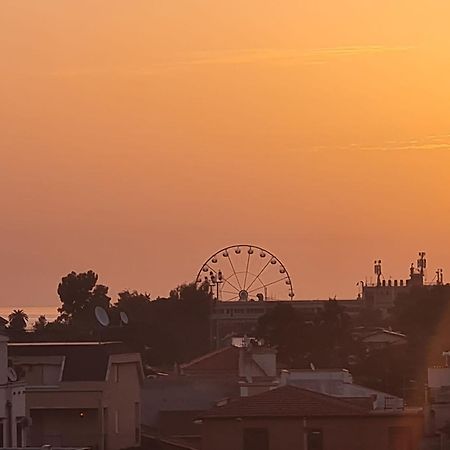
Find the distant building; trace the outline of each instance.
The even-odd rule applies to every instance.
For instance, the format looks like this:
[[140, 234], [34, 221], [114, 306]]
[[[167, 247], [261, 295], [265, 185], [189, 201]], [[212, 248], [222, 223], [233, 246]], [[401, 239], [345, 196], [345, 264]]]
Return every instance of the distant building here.
[[12, 367], [8, 366], [8, 349], [7, 344], [8, 340], [6, 336], [0, 334], [0, 447], [26, 447], [27, 443], [26, 436], [26, 432], [30, 422], [26, 414], [25, 399], [25, 383], [17, 380], [17, 375]]
[[145, 380], [142, 396], [142, 412], [144, 437], [155, 439], [174, 439], [187, 445], [200, 447], [200, 427], [194, 423], [194, 419], [220, 402], [232, 398], [238, 398], [242, 395], [246, 396], [265, 391], [278, 385], [276, 361], [276, 352], [272, 349], [258, 346], [240, 347], [230, 346], [209, 353], [180, 366], [179, 372], [168, 376], [162, 376]]
[[374, 266], [374, 272], [376, 279], [375, 283], [362, 282], [362, 305], [367, 308], [378, 309], [386, 316], [390, 314], [390, 310], [394, 307], [395, 301], [399, 294], [408, 293], [413, 288], [428, 288], [432, 286], [443, 286], [444, 284], [442, 269], [438, 269], [432, 282], [427, 283], [425, 279], [427, 264], [425, 252], [420, 252], [416, 265], [412, 264], [409, 271], [409, 278], [405, 280], [397, 280], [385, 279], [383, 273], [381, 260], [375, 261]]
[[[288, 304], [301, 313], [305, 320], [312, 320], [318, 311], [322, 310], [329, 299], [325, 300], [297, 300], [275, 301], [270, 300], [264, 301], [215, 301], [210, 318], [211, 336], [211, 345], [216, 348], [224, 346], [233, 335], [242, 336], [245, 334], [254, 335], [259, 318], [280, 304]], [[358, 315], [363, 304], [355, 298], [352, 300], [339, 300], [339, 304], [345, 308], [345, 312], [351, 316]]]
[[100, 450], [117, 450], [140, 445], [140, 393], [143, 376], [140, 354], [129, 352], [121, 343], [82, 342], [84, 343], [13, 343], [9, 345], [10, 356], [15, 366], [21, 371], [26, 382], [26, 405], [27, 415], [33, 421], [28, 436], [28, 446], [36, 446], [49, 445], [59, 447], [90, 447]]
[[201, 449], [201, 429], [194, 420], [216, 406], [232, 403], [240, 398], [252, 397], [277, 389], [281, 386], [293, 386], [341, 400], [363, 408], [367, 412], [390, 415], [395, 414], [402, 417], [411, 413], [404, 405], [403, 399], [353, 383], [352, 375], [346, 370], [286, 370], [277, 366], [275, 350], [260, 345], [256, 342], [247, 338], [237, 346], [231, 346], [211, 352], [180, 366], [175, 374], [153, 378], [145, 381], [143, 392], [143, 413], [144, 435], [154, 440], [166, 440]]
[[362, 450], [417, 450], [422, 437], [423, 421], [422, 411], [392, 411], [388, 413], [374, 411], [359, 401], [344, 400], [291, 386], [285, 386], [255, 396], [244, 398], [210, 410], [202, 416], [202, 450]]
[[370, 409], [382, 412], [400, 411], [405, 409], [404, 399], [395, 396], [363, 386], [354, 383], [352, 375], [349, 371], [344, 369], [306, 370], [298, 370], [292, 369], [282, 371], [281, 376], [281, 385], [289, 385], [343, 399], [362, 402], [359, 404], [366, 404]]
[[[318, 311], [322, 310], [329, 299], [323, 300], [287, 300], [281, 301], [266, 300], [232, 301], [215, 301], [210, 317], [211, 343], [212, 348], [219, 348], [226, 344], [232, 336], [245, 334], [252, 335], [255, 331], [259, 318], [280, 304], [288, 304], [301, 313], [305, 320], [312, 320]], [[417, 264], [410, 267], [409, 279], [403, 280], [397, 280], [385, 279], [382, 270], [381, 260], [375, 261], [374, 268], [376, 279], [374, 283], [366, 281], [359, 282], [361, 289], [360, 293], [355, 299], [337, 300], [350, 317], [357, 317], [364, 308], [368, 309], [379, 310], [384, 318], [388, 316], [399, 294], [409, 292], [411, 288], [416, 287], [428, 288], [432, 286], [444, 286], [442, 269], [437, 270], [433, 281], [429, 283], [425, 281], [427, 263], [424, 252], [420, 252]]]
[[440, 446], [438, 448], [443, 450], [450, 447], [450, 367], [446, 366], [444, 367], [433, 367], [428, 369], [428, 386], [426, 410], [427, 412], [427, 431], [430, 436], [434, 435], [439, 436]]
[[360, 327], [354, 329], [352, 333], [354, 339], [358, 341], [364, 345], [367, 350], [380, 350], [392, 347], [402, 346], [407, 344], [408, 340], [406, 335], [398, 332], [375, 327]]

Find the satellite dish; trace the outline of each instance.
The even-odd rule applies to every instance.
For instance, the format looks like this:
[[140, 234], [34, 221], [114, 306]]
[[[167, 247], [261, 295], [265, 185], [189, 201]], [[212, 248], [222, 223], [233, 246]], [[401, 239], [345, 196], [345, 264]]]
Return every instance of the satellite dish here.
[[103, 326], [106, 327], [110, 324], [110, 320], [108, 315], [105, 309], [99, 306], [96, 306], [94, 311], [96, 320]]
[[120, 314], [120, 319], [123, 324], [126, 325], [129, 323], [129, 319], [127, 314], [125, 313], [127, 312], [121, 311]]
[[8, 375], [8, 380], [11, 382], [15, 382], [19, 379], [18, 378], [16, 371], [11, 367], [8, 367], [8, 372], [7, 377]]

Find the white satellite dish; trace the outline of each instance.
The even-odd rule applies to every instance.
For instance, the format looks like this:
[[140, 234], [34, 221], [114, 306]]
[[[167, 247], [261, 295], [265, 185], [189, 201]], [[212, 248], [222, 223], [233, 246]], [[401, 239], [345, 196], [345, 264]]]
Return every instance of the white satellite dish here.
[[105, 309], [99, 306], [96, 306], [94, 311], [96, 319], [102, 326], [106, 327], [110, 324], [110, 320], [108, 315]]
[[8, 380], [11, 382], [15, 382], [19, 379], [18, 378], [16, 371], [11, 367], [8, 367], [8, 372], [7, 377], [8, 375]]
[[129, 322], [129, 318], [127, 314], [125, 313], [127, 312], [121, 311], [120, 314], [120, 319], [122, 323], [122, 324], [127, 325]]

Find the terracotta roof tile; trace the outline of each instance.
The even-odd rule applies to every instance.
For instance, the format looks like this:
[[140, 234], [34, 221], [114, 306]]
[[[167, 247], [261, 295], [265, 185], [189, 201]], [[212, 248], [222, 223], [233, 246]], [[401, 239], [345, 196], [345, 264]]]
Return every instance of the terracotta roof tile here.
[[234, 346], [230, 346], [211, 352], [193, 360], [190, 362], [182, 365], [181, 368], [185, 374], [195, 373], [196, 374], [216, 374], [231, 373], [237, 376], [239, 371], [239, 348]]
[[347, 401], [316, 392], [306, 390], [292, 386], [284, 386], [261, 394], [240, 399], [221, 407], [214, 408], [206, 413], [203, 417], [208, 418], [257, 417], [291, 417], [332, 416], [346, 416], [365, 415], [369, 413], [367, 407], [362, 407]]

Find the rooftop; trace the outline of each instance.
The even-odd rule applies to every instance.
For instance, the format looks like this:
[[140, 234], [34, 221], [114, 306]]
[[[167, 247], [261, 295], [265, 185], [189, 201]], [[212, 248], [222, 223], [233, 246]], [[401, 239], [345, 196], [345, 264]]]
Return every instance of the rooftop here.
[[310, 417], [315, 416], [319, 417], [330, 416], [351, 416], [368, 415], [368, 410], [367, 405], [350, 400], [342, 400], [326, 395], [303, 389], [291, 386], [286, 386], [268, 391], [261, 394], [233, 401], [224, 406], [214, 408], [205, 414], [203, 418], [223, 418], [246, 417]]
[[131, 353], [123, 343], [117, 342], [35, 342], [31, 343], [8, 343], [8, 349], [11, 359], [23, 357], [37, 356], [41, 357], [48, 356], [64, 356], [64, 363], [62, 381], [105, 381], [110, 355], [118, 354]]
[[91, 341], [69, 341], [67, 342], [13, 342], [8, 344], [9, 347], [58, 347], [63, 346], [67, 347], [88, 346], [109, 346], [123, 343], [119, 341], [107, 341], [103, 342]]
[[201, 373], [218, 374], [223, 374], [224, 372], [236, 374], [237, 376], [239, 369], [239, 348], [234, 346], [229, 346], [203, 355], [185, 364], [181, 365], [181, 367], [184, 373], [194, 372], [197, 374]]

